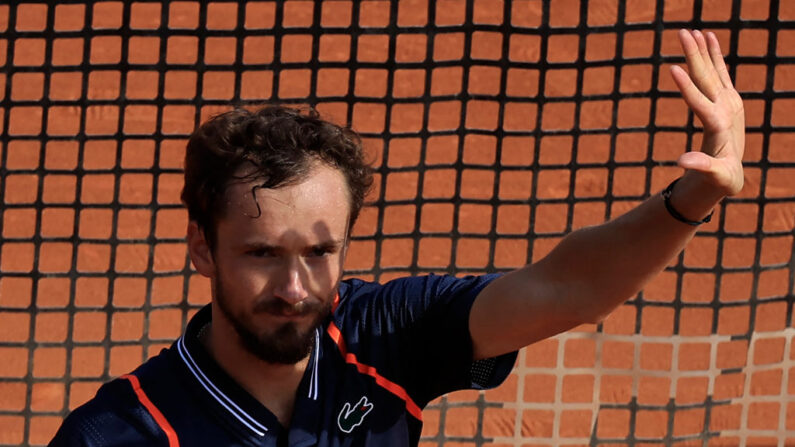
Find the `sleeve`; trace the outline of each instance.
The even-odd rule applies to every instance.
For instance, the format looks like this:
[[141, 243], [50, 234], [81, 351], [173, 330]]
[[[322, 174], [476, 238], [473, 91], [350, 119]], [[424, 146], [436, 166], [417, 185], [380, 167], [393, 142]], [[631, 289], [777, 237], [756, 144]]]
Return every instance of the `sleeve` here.
[[346, 329], [344, 333], [349, 347], [394, 378], [421, 407], [437, 397], [452, 391], [463, 389], [487, 389], [501, 384], [511, 371], [516, 358], [516, 351], [498, 357], [472, 362], [472, 342], [469, 330], [469, 315], [471, 307], [479, 292], [499, 275], [469, 276], [464, 278], [431, 275], [397, 279], [382, 285], [358, 281], [351, 284], [345, 294], [346, 310], [335, 316]]
[[59, 428], [53, 439], [49, 442], [48, 447], [88, 447], [92, 445], [85, 438], [80, 432], [80, 430], [74, 427], [70, 420], [71, 414]]
[[69, 414], [48, 446], [53, 447], [97, 447], [102, 446], [116, 439], [109, 439], [109, 428], [118, 428], [121, 422], [114, 414], [107, 412], [95, 412], [89, 407], [81, 407]]
[[70, 413], [48, 445], [50, 447], [101, 447], [111, 445], [166, 445], [147, 423], [148, 413], [130, 398], [130, 392], [125, 391], [125, 385], [117, 379], [104, 385], [94, 398]]

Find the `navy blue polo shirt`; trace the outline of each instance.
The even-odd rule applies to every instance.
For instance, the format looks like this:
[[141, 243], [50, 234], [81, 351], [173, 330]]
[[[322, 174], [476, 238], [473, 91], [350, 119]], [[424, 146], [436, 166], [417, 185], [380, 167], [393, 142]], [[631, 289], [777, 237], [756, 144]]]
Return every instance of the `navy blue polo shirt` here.
[[353, 280], [342, 281], [332, 314], [317, 331], [310, 360], [298, 389], [290, 428], [282, 427], [275, 416], [227, 375], [203, 348], [198, 336], [212, 319], [209, 305], [193, 316], [184, 333], [173, 345], [132, 372], [102, 386], [94, 398], [68, 415], [50, 446], [158, 445], [171, 447], [204, 445], [223, 446], [409, 446], [418, 444], [422, 428], [421, 409], [434, 398], [451, 391], [469, 388], [482, 389], [498, 385], [508, 376], [516, 357], [516, 352], [472, 363], [472, 346], [468, 326], [470, 308], [476, 296], [496, 275], [461, 278], [434, 275], [398, 279], [382, 284]]

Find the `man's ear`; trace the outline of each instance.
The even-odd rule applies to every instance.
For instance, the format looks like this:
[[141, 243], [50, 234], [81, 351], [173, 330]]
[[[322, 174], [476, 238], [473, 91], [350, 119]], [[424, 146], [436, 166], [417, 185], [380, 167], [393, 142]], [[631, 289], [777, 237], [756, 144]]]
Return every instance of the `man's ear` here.
[[206, 237], [203, 229], [201, 229], [196, 221], [191, 220], [188, 225], [187, 234], [187, 238], [188, 248], [191, 260], [197, 271], [205, 277], [211, 277], [215, 276], [215, 267], [211, 249]]

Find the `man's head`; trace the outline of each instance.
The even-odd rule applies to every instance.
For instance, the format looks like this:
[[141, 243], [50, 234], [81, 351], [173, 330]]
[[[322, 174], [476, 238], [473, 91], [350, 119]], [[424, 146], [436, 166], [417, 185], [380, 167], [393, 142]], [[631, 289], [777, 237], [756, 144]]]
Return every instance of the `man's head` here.
[[321, 119], [314, 109], [301, 110], [273, 105], [252, 112], [245, 109], [238, 109], [218, 115], [201, 125], [189, 139], [185, 159], [185, 181], [181, 197], [188, 210], [190, 220], [195, 221], [206, 234], [211, 245], [214, 241], [216, 221], [223, 217], [225, 209], [224, 193], [231, 184], [242, 181], [256, 183], [255, 188], [275, 189], [301, 180], [306, 176], [312, 164], [319, 161], [340, 171], [345, 178], [348, 188], [350, 229], [358, 216], [366, 194], [372, 182], [371, 168], [365, 161], [359, 136], [353, 131]]
[[253, 113], [238, 110], [218, 116], [200, 127], [190, 139], [186, 157], [186, 179], [182, 197], [188, 208], [191, 221], [187, 232], [191, 259], [200, 273], [211, 278], [214, 298], [213, 332], [225, 331], [251, 353], [270, 363], [296, 363], [309, 353], [315, 327], [328, 315], [341, 276], [350, 228], [356, 218], [371, 180], [369, 167], [364, 163], [360, 142], [355, 133], [318, 119], [316, 112], [301, 114], [294, 110], [277, 107], [269, 107]]

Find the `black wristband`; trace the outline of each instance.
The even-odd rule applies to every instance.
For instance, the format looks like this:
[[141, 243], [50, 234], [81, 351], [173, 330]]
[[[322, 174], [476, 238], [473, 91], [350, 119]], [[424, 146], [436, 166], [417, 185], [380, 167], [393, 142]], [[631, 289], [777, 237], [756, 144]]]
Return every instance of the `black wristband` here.
[[675, 210], [670, 201], [671, 196], [674, 185], [680, 180], [678, 178], [672, 182], [662, 191], [662, 195], [665, 207], [671, 216], [679, 221], [692, 226], [697, 226], [710, 221], [714, 212], [714, 210], [701, 221], [693, 221], [688, 219], [683, 216], [676, 210]]

